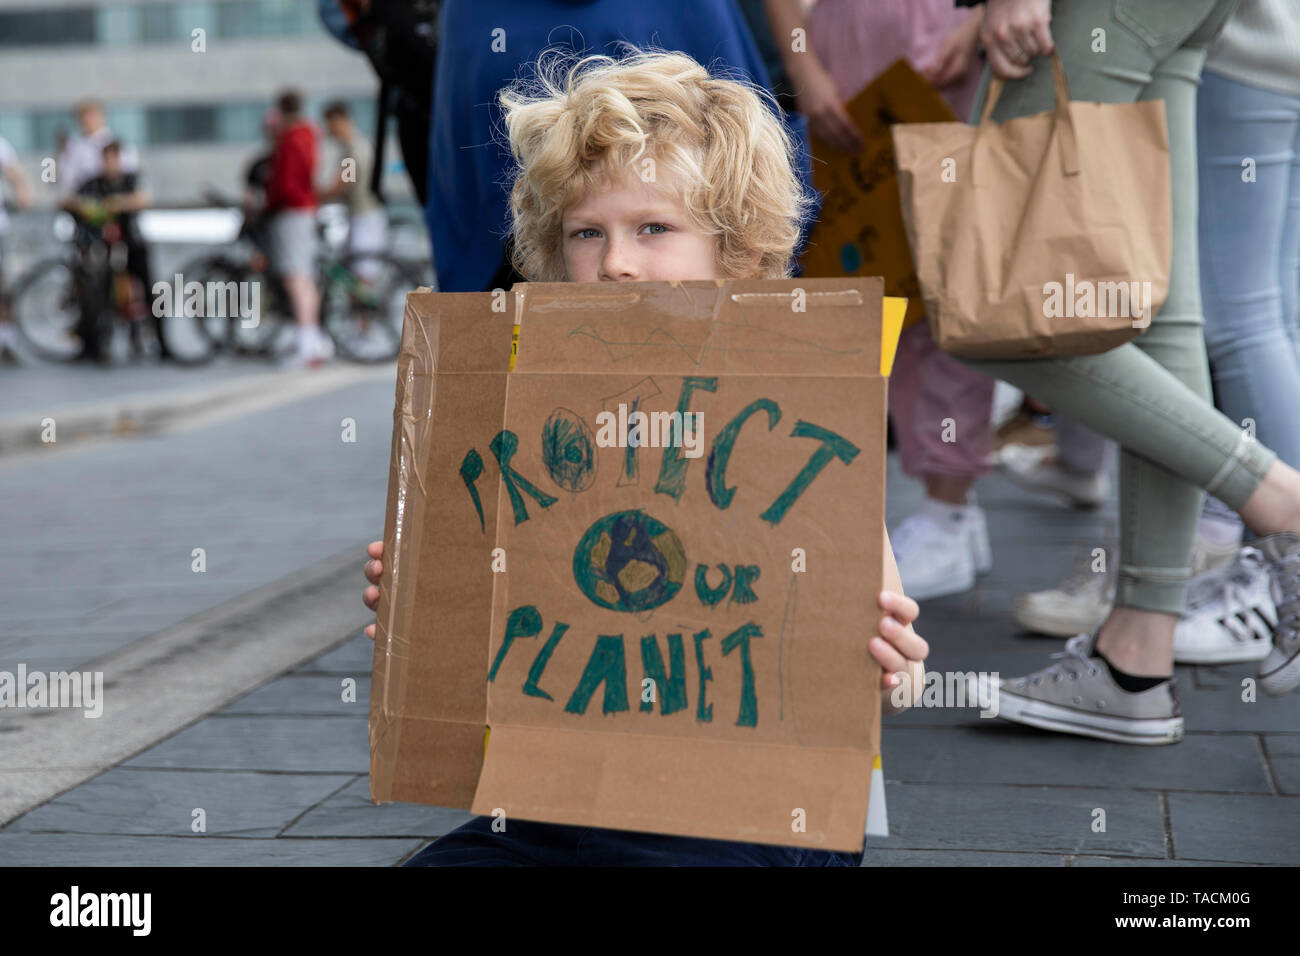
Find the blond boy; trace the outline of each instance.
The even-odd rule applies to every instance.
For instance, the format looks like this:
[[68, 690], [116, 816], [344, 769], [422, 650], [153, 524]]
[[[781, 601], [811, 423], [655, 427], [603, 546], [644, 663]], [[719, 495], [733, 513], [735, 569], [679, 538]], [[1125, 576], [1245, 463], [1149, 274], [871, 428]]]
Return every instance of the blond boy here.
[[[530, 281], [651, 281], [789, 277], [801, 226], [812, 204], [794, 175], [794, 147], [764, 91], [734, 80], [712, 76], [688, 55], [638, 50], [620, 59], [542, 57], [535, 78], [515, 83], [498, 96], [517, 168], [510, 196], [514, 267]], [[508, 834], [493, 832], [488, 818], [476, 818], [422, 850], [406, 865], [859, 865], [862, 855], [521, 821], [512, 822]], [[884, 614], [865, 648], [883, 667], [882, 686], [887, 694], [903, 680], [919, 688], [929, 645], [911, 629], [920, 609], [904, 595], [884, 524], [885, 588], [878, 600]], [[376, 607], [383, 545], [376, 541], [368, 547], [366, 605]], [[897, 712], [884, 697], [884, 712]]]

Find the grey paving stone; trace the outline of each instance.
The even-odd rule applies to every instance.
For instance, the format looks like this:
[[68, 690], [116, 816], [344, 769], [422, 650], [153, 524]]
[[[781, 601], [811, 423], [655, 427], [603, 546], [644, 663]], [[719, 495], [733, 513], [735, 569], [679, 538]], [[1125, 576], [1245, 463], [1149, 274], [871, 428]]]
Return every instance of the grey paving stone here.
[[[297, 674], [316, 674], [325, 673], [359, 677], [372, 674], [373, 665], [373, 641], [362, 632], [355, 638], [300, 668]], [[365, 582], [363, 578], [359, 578], [358, 598]], [[362, 559], [364, 563], [364, 552], [362, 552]]]
[[342, 716], [368, 719], [370, 678], [368, 673], [348, 676], [356, 681], [354, 700], [348, 703], [343, 700], [343, 680], [348, 678], [337, 676], [309, 676], [289, 675], [270, 682], [229, 705], [220, 713], [227, 715], [271, 714], [286, 716], [296, 715], [303, 716], [315, 715]]
[[1265, 735], [1265, 740], [1270, 756], [1277, 757], [1300, 757], [1300, 732], [1293, 732], [1289, 733], [1271, 733]]
[[[345, 786], [352, 778], [346, 775], [138, 770], [117, 767], [31, 811], [5, 828], [5, 833], [67, 832], [89, 834], [158, 835], [201, 838], [216, 836], [274, 837], [302, 813]], [[192, 829], [195, 808], [204, 810], [206, 833], [195, 834]]]
[[1021, 866], [1060, 867], [1064, 865], [1062, 856], [1049, 854], [958, 850], [936, 851], [893, 849], [881, 844], [889, 842], [883, 838], [870, 838], [868, 842], [868, 848], [862, 866], [867, 867], [887, 867], [906, 866], [929, 867], [982, 867]]
[[104, 836], [72, 834], [32, 835], [0, 831], [0, 866], [287, 866], [372, 867], [397, 865], [424, 845], [424, 841], [407, 839], [248, 839], [213, 837], [172, 837]]
[[1282, 734], [1274, 733], [1263, 735], [1262, 740], [1266, 759], [1273, 772], [1280, 793], [1292, 796], [1300, 795], [1300, 734]]
[[[47, 632], [121, 636], [117, 647], [178, 622], [354, 545], [358, 547], [357, 590], [363, 588], [361, 544], [381, 534], [393, 394], [391, 381], [361, 383], [187, 432], [109, 441], [0, 467], [0, 540], [40, 543], [0, 557], [0, 634], [38, 639]], [[33, 669], [67, 666], [69, 652], [62, 642], [47, 658], [37, 655], [26, 661]], [[344, 416], [357, 419], [357, 443], [340, 442], [339, 422]], [[207, 572], [191, 572], [191, 548], [207, 549]], [[116, 648], [96, 641], [82, 661]], [[311, 502], [303, 498], [303, 475], [312, 475]]]
[[285, 836], [341, 836], [374, 837], [419, 836], [432, 839], [447, 833], [474, 817], [469, 811], [407, 803], [374, 804], [370, 798], [368, 777], [363, 777], [316, 806], [286, 831]]
[[1175, 854], [1177, 858], [1295, 865], [1300, 864], [1300, 800], [1291, 797], [1170, 793], [1169, 808]]
[[268, 716], [249, 717], [210, 717], [200, 721], [124, 764], [131, 767], [238, 770], [259, 770], [275, 772], [366, 773], [369, 769], [368, 723], [348, 718]]
[[[967, 783], [916, 785], [887, 784], [887, 804], [891, 835], [888, 841], [890, 849], [1012, 851], [1021, 853], [1074, 854], [1082, 853], [1156, 858], [1165, 855], [1163, 819], [1158, 794], [1116, 790], [1076, 789], [1043, 786], [1006, 787]], [[1106, 810], [1106, 832], [1092, 832], [1095, 807]]]
[[1161, 868], [1174, 867], [1180, 868], [1203, 867], [1221, 868], [1226, 865], [1237, 867], [1253, 867], [1259, 865], [1234, 861], [1230, 863], [1211, 861], [1205, 861], [1172, 859], [1168, 860], [1133, 858], [1088, 856], [1080, 856], [1066, 859], [1066, 866], [1091, 867], [1112, 867], [1116, 866], [1135, 867], [1157, 867]]
[[968, 783], [1033, 785], [1047, 781], [1061, 787], [1112, 787], [1126, 789], [1166, 789], [1266, 794], [1273, 792], [1256, 741], [1251, 735], [1188, 734], [1180, 743], [1166, 746], [1134, 746], [1055, 733], [998, 719], [952, 727], [909, 727], [896, 723], [882, 740], [882, 760], [887, 778], [912, 783]]
[[1239, 672], [1235, 679], [1227, 680], [1212, 687], [1197, 686], [1193, 679], [1183, 679], [1181, 667], [1178, 674], [1178, 693], [1187, 731], [1243, 731], [1254, 732], [1285, 731], [1300, 728], [1300, 695], [1293, 694], [1281, 697], [1271, 697], [1257, 690], [1255, 700], [1247, 702], [1242, 700], [1241, 677], [1254, 677], [1254, 665], [1237, 665]]

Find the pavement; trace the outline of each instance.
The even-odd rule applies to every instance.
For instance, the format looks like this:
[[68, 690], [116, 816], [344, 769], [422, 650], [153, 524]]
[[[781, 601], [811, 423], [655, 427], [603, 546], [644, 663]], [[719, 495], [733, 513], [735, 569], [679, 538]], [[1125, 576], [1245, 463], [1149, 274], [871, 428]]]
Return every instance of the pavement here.
[[[191, 683], [116, 720], [130, 731], [125, 743], [80, 734], [86, 753], [68, 751], [69, 728], [25, 714], [0, 718], [0, 739], [26, 742], [0, 752], [0, 865], [396, 865], [470, 816], [464, 810], [369, 802], [367, 725], [372, 643], [360, 633], [361, 546], [381, 530], [393, 388], [387, 381], [355, 382], [250, 414], [149, 435], [107, 438], [54, 454], [26, 453], [0, 458], [0, 531], [13, 545], [0, 559], [0, 669], [74, 667], [96, 659], [129, 702], [189, 677]], [[951, 708], [918, 708], [884, 721], [882, 748], [890, 837], [869, 838], [866, 865], [1190, 866], [1300, 863], [1300, 694], [1243, 702], [1240, 686], [1253, 664], [1177, 668], [1187, 735], [1177, 746], [1137, 747], [1054, 734]], [[1058, 584], [1079, 551], [1107, 544], [1117, 525], [1116, 503], [1085, 513], [1023, 491], [994, 473], [976, 483], [979, 502], [987, 511], [995, 568], [968, 593], [924, 602], [917, 629], [931, 644], [930, 670], [1025, 673], [1043, 666], [1064, 642], [1017, 632], [1009, 611], [1017, 594]], [[891, 528], [920, 502], [922, 492], [889, 456], [887, 512]], [[357, 443], [338, 440], [343, 415], [357, 419]], [[191, 547], [206, 546], [207, 572], [191, 571]], [[48, 793], [12, 782], [46, 780]]]

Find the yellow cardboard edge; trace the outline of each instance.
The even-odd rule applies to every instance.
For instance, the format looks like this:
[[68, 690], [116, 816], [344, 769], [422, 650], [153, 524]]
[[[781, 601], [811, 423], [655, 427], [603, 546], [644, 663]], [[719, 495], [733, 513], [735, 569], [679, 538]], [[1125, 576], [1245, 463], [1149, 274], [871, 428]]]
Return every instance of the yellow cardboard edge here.
[[885, 296], [882, 301], [882, 329], [880, 374], [884, 377], [890, 376], [908, 304], [908, 298]]

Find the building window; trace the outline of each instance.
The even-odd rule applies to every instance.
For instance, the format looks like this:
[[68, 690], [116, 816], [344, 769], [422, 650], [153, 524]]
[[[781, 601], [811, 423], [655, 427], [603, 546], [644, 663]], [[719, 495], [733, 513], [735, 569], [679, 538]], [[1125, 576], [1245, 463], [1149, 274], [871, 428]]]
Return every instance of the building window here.
[[262, 119], [267, 109], [266, 103], [249, 103], [227, 104], [218, 107], [218, 138], [222, 143], [256, 143], [263, 140]]
[[145, 114], [147, 141], [150, 146], [216, 142], [218, 138], [217, 108], [213, 106], [168, 106], [148, 108]]
[[232, 0], [216, 6], [217, 34], [223, 37], [278, 37], [300, 35], [320, 30], [315, 4], [294, 0]]
[[158, 42], [171, 40], [178, 37], [175, 10], [172, 6], [160, 4], [148, 4], [137, 8], [140, 19], [140, 38], [145, 42]]
[[15, 47], [94, 43], [96, 39], [96, 11], [89, 7], [72, 7], [53, 10], [38, 9], [0, 13], [0, 47]]
[[75, 120], [67, 109], [34, 111], [29, 115], [31, 126], [30, 148], [51, 155], [56, 155], [65, 137], [79, 134]]

